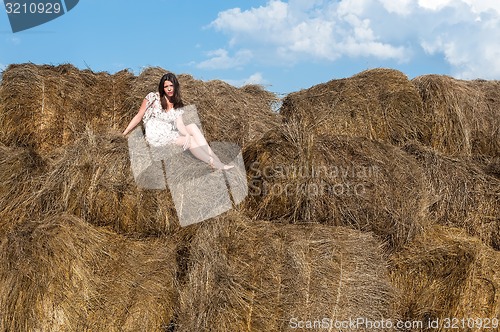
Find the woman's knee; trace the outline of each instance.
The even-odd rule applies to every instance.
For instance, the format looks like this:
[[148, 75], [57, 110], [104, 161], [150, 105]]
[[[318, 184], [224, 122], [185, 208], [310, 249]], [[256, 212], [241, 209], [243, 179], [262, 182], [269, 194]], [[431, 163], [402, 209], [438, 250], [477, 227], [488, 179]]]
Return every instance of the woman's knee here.
[[200, 131], [199, 127], [194, 123], [192, 123], [188, 125], [187, 124], [186, 129], [192, 134], [197, 133], [201, 132]]

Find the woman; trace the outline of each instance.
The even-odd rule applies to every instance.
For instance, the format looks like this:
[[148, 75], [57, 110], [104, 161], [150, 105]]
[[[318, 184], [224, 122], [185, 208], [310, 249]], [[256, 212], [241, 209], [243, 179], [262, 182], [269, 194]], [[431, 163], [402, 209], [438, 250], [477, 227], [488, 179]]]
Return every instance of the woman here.
[[138, 112], [130, 122], [126, 129], [122, 132], [125, 136], [132, 130], [142, 121], [145, 127], [146, 139], [150, 145], [159, 146], [170, 144], [175, 144], [189, 150], [195, 157], [207, 163], [214, 169], [219, 169], [228, 170], [235, 166], [223, 164], [217, 156], [213, 152], [197, 125], [193, 123], [185, 126], [182, 119], [183, 109], [182, 111], [183, 104], [180, 93], [180, 86], [177, 77], [172, 73], [167, 73], [161, 77], [158, 88], [158, 92], [150, 92], [144, 99]]

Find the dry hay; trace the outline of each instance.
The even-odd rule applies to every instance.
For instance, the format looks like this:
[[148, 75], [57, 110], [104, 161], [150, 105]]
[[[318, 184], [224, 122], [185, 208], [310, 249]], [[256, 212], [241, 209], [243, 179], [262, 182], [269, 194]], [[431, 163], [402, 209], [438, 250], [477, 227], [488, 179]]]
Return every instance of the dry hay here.
[[465, 229], [470, 235], [476, 235], [493, 248], [500, 249], [500, 180], [488, 175], [480, 168], [471, 162], [446, 156], [436, 152], [415, 142], [410, 142], [404, 147], [405, 151], [414, 156], [421, 165], [432, 186], [437, 197], [436, 202], [430, 207], [431, 215], [435, 222], [443, 225], [459, 227]]
[[429, 134], [420, 96], [415, 88], [404, 74], [396, 70], [379, 68], [365, 71], [348, 78], [332, 80], [323, 84], [319, 84], [307, 89], [292, 93], [285, 97], [280, 112], [285, 121], [300, 119], [308, 130], [318, 134], [333, 135], [344, 135], [358, 137], [365, 137], [395, 144], [400, 144], [410, 139], [427, 140]]
[[430, 146], [439, 151], [448, 155], [466, 157], [474, 155], [500, 156], [500, 83], [496, 81], [468, 81], [455, 79], [444, 75], [425, 75], [413, 79], [412, 82], [418, 90], [423, 102], [423, 108], [430, 117], [431, 137]]
[[177, 218], [170, 194], [167, 190], [152, 190], [139, 188], [135, 181], [130, 168], [130, 161], [127, 141], [122, 135], [108, 134], [98, 134], [88, 131], [83, 134], [73, 143], [68, 145], [53, 155], [52, 167], [38, 179], [37, 192], [26, 192], [21, 199], [27, 202], [28, 213], [32, 215], [41, 215], [65, 212], [75, 215], [92, 224], [109, 226], [119, 233], [146, 235], [154, 235], [171, 233], [178, 227]]
[[[213, 80], [205, 82], [198, 80], [187, 74], [178, 74], [182, 97], [185, 105], [195, 105], [198, 112], [202, 127], [208, 141], [225, 141], [235, 143], [243, 146], [248, 142], [261, 137], [268, 128], [279, 121], [278, 116], [271, 111], [272, 105], [277, 99], [275, 95], [256, 85], [251, 85], [237, 88], [219, 80]], [[143, 98], [151, 91], [157, 92], [159, 79], [168, 71], [157, 66], [144, 69], [134, 82], [131, 92], [132, 96], [128, 100], [129, 119], [133, 117], [139, 108]]]
[[484, 171], [488, 174], [497, 178], [500, 179], [500, 155], [499, 157], [489, 160], [486, 164], [484, 168]]
[[[300, 225], [278, 224], [261, 221], [251, 221], [236, 213], [230, 213], [209, 222], [196, 225], [194, 229], [187, 229], [189, 239], [186, 272], [180, 279], [180, 305], [175, 322], [176, 331], [293, 331], [300, 321], [308, 321], [316, 326], [315, 330], [320, 330], [318, 321], [340, 322], [361, 317], [374, 321], [395, 319], [391, 306], [394, 294], [387, 277], [385, 262], [382, 258], [380, 243], [370, 234], [339, 227], [332, 227], [316, 224]], [[368, 329], [361, 325], [358, 329], [341, 329], [345, 331], [380, 331], [385, 329], [376, 328]], [[332, 331], [340, 330], [331, 324]]]
[[[486, 246], [478, 239], [466, 234], [464, 230], [436, 225], [426, 230], [420, 235], [403, 251], [397, 253], [390, 260], [391, 279], [396, 287], [402, 291], [400, 312], [406, 320], [423, 322], [424, 328], [417, 331], [449, 331], [454, 328], [445, 328], [446, 318], [455, 318], [460, 321], [447, 321], [451, 324], [455, 324], [455, 331], [497, 331], [490, 319], [500, 317], [500, 294], [498, 290], [500, 286], [500, 253]], [[426, 328], [429, 320], [436, 320], [438, 317], [441, 323], [435, 328]], [[486, 324], [489, 317], [489, 327], [479, 328], [479, 320]], [[465, 324], [460, 320], [465, 318]]]
[[75, 216], [59, 215], [40, 221], [27, 221], [14, 226], [6, 236], [0, 237], [0, 312], [0, 331], [163, 331], [172, 319], [176, 301], [175, 280], [175, 250], [170, 242], [157, 240], [134, 241], [88, 224]]
[[25, 148], [7, 147], [0, 143], [0, 225], [6, 223], [10, 220], [19, 218], [19, 206], [23, 204], [21, 197], [28, 192], [33, 192], [35, 179], [46, 171], [48, 167], [48, 161], [44, 159], [31, 149]]
[[27, 64], [9, 65], [4, 72], [0, 90], [0, 103], [2, 108], [0, 112], [0, 141], [8, 145], [29, 146], [40, 152], [49, 152], [58, 147], [74, 140], [77, 135], [89, 128], [95, 131], [106, 130], [110, 128], [121, 129], [124, 124], [123, 116], [124, 98], [128, 92], [134, 76], [125, 70], [112, 75], [105, 73], [95, 73], [89, 70], [79, 70], [72, 65], [67, 64], [56, 66]]
[[291, 223], [302, 222], [315, 222], [339, 226], [347, 226], [364, 231], [372, 231], [389, 244], [391, 248], [396, 248], [406, 243], [422, 228], [422, 221], [427, 220], [427, 211], [432, 193], [420, 167], [414, 159], [395, 146], [367, 139], [342, 136], [316, 136], [303, 131], [301, 125], [295, 126], [288, 124], [268, 132], [264, 138], [249, 145], [244, 151], [244, 158], [248, 177], [249, 195], [244, 205], [248, 213], [257, 219], [274, 220], [285, 220]]
[[500, 156], [494, 157], [483, 156], [485, 155], [481, 156], [474, 156], [471, 158], [467, 158], [468, 161], [470, 161], [476, 165], [484, 171], [485, 173], [498, 179], [500, 179]]

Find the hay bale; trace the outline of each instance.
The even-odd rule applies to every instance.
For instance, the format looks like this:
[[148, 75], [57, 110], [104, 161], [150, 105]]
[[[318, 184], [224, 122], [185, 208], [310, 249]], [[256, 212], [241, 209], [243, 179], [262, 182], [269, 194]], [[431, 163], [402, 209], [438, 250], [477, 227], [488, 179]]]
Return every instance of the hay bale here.
[[[53, 82], [43, 80], [39, 72], [41, 68], [31, 64], [26, 65], [11, 65], [4, 70], [3, 75], [2, 83], [0, 87], [0, 103], [2, 110], [0, 113], [0, 121], [1, 125], [0, 134], [0, 140], [9, 145], [34, 146], [39, 134], [48, 139], [50, 134], [47, 130], [47, 124], [51, 122], [57, 126], [60, 122], [57, 118], [56, 105], [58, 97], [57, 93], [53, 101], [49, 102], [46, 97], [49, 92], [54, 93]], [[51, 140], [44, 140], [38, 139], [39, 142], [48, 142]], [[32, 93], [25, 93], [29, 91]], [[51, 139], [57, 139], [57, 137]]]
[[6, 236], [0, 238], [0, 310], [0, 331], [162, 331], [172, 319], [176, 296], [174, 285], [176, 267], [174, 263], [174, 250], [171, 242], [155, 240], [134, 241], [88, 224], [75, 216], [59, 215], [40, 221], [28, 221], [20, 223], [10, 230]]
[[[423, 331], [450, 331], [453, 327], [446, 328], [446, 324], [454, 324], [457, 331], [483, 331], [487, 329], [498, 330], [498, 320], [495, 324], [491, 320], [500, 318], [500, 297], [498, 291], [500, 284], [500, 253], [486, 246], [478, 239], [467, 234], [464, 230], [436, 225], [426, 230], [421, 234], [402, 251], [395, 254], [389, 261], [391, 278], [395, 286], [402, 291], [400, 312], [405, 320], [423, 323], [424, 328], [414, 330]], [[434, 321], [440, 319], [438, 326], [429, 328], [429, 321]], [[478, 325], [480, 320], [486, 325], [489, 318], [489, 327]]]
[[56, 66], [27, 64], [18, 64], [8, 66], [4, 73], [0, 90], [0, 103], [3, 107], [0, 111], [0, 140], [8, 145], [29, 146], [38, 152], [47, 153], [62, 145], [72, 142], [77, 135], [89, 128], [98, 131], [125, 126], [127, 120], [121, 114], [133, 75], [126, 71], [122, 71], [112, 75], [105, 73], [95, 73], [89, 70], [80, 70], [69, 64]]
[[25, 193], [23, 200], [30, 202], [29, 206], [31, 215], [43, 215], [63, 212], [75, 215], [92, 224], [109, 226], [119, 233], [136, 234], [141, 236], [148, 235], [168, 234], [174, 231], [178, 226], [177, 217], [170, 193], [166, 190], [152, 190], [139, 188], [135, 181], [130, 168], [130, 160], [127, 141], [122, 135], [110, 134], [96, 134], [88, 130], [72, 144], [68, 145], [53, 156], [53, 164], [46, 174], [39, 178], [38, 190], [34, 193]]
[[[126, 115], [126, 102], [133, 84], [135, 77], [132, 73], [127, 70], [122, 70], [111, 75], [105, 72], [93, 72], [89, 70], [83, 70], [79, 72], [84, 84], [83, 91], [83, 100], [79, 103], [82, 105], [78, 109], [82, 114], [75, 114], [83, 121], [75, 126], [74, 134], [80, 134], [85, 128], [98, 132], [104, 132], [113, 129], [120, 132], [124, 129], [130, 120]], [[71, 99], [72, 95], [67, 96]]]
[[[260, 138], [271, 125], [278, 123], [279, 117], [271, 111], [272, 103], [278, 99], [274, 94], [255, 85], [237, 88], [219, 80], [203, 81], [194, 79], [191, 75], [181, 74], [177, 76], [181, 86], [181, 93], [185, 105], [195, 105], [198, 112], [202, 128], [208, 141], [223, 141], [235, 143], [244, 146], [247, 142]], [[160, 77], [168, 71], [158, 67], [148, 67], [135, 79], [134, 86], [131, 90], [131, 97], [127, 99], [127, 107], [130, 120], [134, 116], [147, 93], [151, 91], [157, 91]]]
[[461, 80], [442, 75], [424, 75], [414, 78], [412, 81], [421, 96], [425, 113], [430, 116], [431, 135], [430, 146], [438, 151], [451, 156], [469, 157], [475, 155], [500, 156], [500, 83], [496, 81], [482, 81], [478, 80], [472, 81]]
[[365, 231], [372, 231], [385, 241], [394, 249], [409, 241], [421, 230], [422, 224], [427, 218], [427, 210], [432, 196], [420, 166], [414, 159], [395, 146], [363, 138], [327, 135], [315, 135], [304, 131], [301, 125], [287, 124], [267, 133], [264, 138], [248, 146], [244, 151], [244, 159], [248, 172], [249, 194], [245, 204], [246, 212], [257, 219], [274, 220], [285, 220], [290, 223], [305, 222], [315, 222], [338, 226], [346, 226]]
[[[385, 263], [381, 256], [380, 243], [369, 234], [340, 227], [329, 227], [317, 224], [301, 225], [276, 224], [260, 221], [253, 222], [236, 213], [231, 213], [189, 230], [187, 271], [180, 280], [180, 306], [175, 323], [176, 331], [295, 331], [300, 324], [329, 324], [335, 330], [333, 323], [361, 317], [371, 320], [395, 319], [391, 307], [393, 293], [387, 278]], [[358, 329], [341, 329], [345, 331], [382, 331], [378, 328], [369, 329], [362, 326]]]
[[296, 92], [291, 93], [284, 98], [280, 113], [285, 121], [295, 120], [299, 119], [308, 130], [317, 134], [362, 137], [383, 141], [398, 145], [410, 139], [427, 140], [429, 133], [422, 107], [422, 101], [416, 89], [404, 74], [397, 70], [378, 68], [364, 71], [349, 78], [336, 79]]
[[49, 166], [49, 161], [39, 155], [31, 149], [25, 148], [8, 147], [0, 143], [0, 230], [2, 224], [7, 224], [22, 218], [19, 207], [25, 203], [23, 199], [27, 192], [35, 192], [35, 179], [43, 174]]
[[486, 173], [473, 162], [446, 156], [415, 142], [410, 142], [403, 148], [406, 152], [415, 157], [428, 178], [437, 198], [430, 208], [430, 214], [434, 222], [443, 225], [463, 228], [470, 234], [480, 237], [488, 245], [500, 250], [500, 181]]

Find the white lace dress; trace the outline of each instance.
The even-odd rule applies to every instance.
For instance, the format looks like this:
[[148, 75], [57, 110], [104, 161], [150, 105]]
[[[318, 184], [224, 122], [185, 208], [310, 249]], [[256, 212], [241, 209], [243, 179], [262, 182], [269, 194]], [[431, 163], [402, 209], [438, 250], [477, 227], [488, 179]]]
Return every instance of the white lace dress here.
[[145, 97], [148, 102], [148, 106], [142, 119], [145, 127], [145, 135], [148, 143], [153, 146], [163, 146], [169, 144], [173, 144], [179, 136], [179, 132], [176, 125], [177, 118], [185, 112], [181, 109], [172, 109], [168, 111], [164, 111], [161, 106], [160, 97], [158, 92], [151, 92]]

